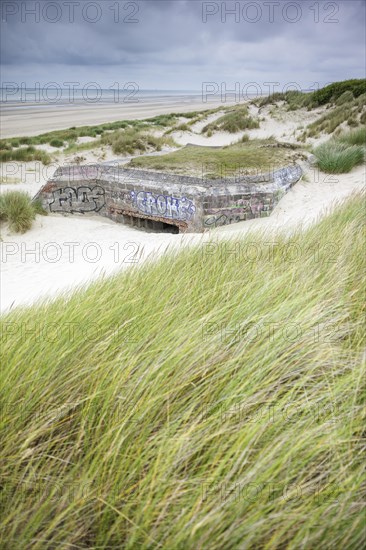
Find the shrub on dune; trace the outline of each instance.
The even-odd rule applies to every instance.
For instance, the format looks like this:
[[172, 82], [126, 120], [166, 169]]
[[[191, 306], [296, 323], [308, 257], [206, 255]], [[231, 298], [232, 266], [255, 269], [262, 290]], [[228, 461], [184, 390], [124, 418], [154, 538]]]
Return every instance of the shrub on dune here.
[[317, 105], [323, 105], [327, 103], [332, 101], [336, 101], [343, 96], [345, 92], [351, 92], [354, 97], [358, 97], [366, 92], [366, 79], [352, 79], [347, 81], [335, 82], [330, 84], [312, 93], [312, 101]]
[[64, 146], [64, 142], [60, 139], [55, 138], [50, 141], [50, 145], [53, 147], [59, 148]]

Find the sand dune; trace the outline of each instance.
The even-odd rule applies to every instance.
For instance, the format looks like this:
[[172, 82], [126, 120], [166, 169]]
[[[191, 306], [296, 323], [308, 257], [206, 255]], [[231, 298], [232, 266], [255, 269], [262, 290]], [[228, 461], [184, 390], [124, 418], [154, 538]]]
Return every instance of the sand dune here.
[[[46, 217], [38, 216], [32, 229], [23, 235], [12, 234], [4, 227], [1, 245], [2, 259], [1, 312], [17, 306], [31, 304], [40, 299], [51, 298], [91, 281], [102, 275], [155, 259], [168, 249], [202, 243], [211, 238], [226, 239], [256, 230], [268, 231], [273, 235], [278, 231], [290, 233], [299, 226], [306, 227], [313, 223], [337, 202], [364, 188], [366, 179], [365, 166], [360, 166], [348, 174], [330, 176], [316, 170], [306, 161], [302, 165], [305, 176], [281, 200], [269, 218], [259, 218], [214, 229], [203, 234], [178, 235], [143, 232], [97, 216], [75, 216], [50, 215]], [[172, 103], [158, 104], [142, 104], [133, 109], [122, 106], [120, 111], [110, 107], [101, 107], [77, 111], [62, 109], [58, 112], [47, 108], [41, 112], [31, 108], [25, 117], [19, 112], [8, 111], [3, 115], [5, 122], [5, 133], [9, 135], [35, 134], [45, 130], [80, 124], [89, 124], [122, 118], [142, 118], [164, 112], [197, 110], [214, 106], [205, 104], [180, 103], [171, 98]], [[249, 130], [250, 138], [275, 136], [279, 140], [296, 142], [296, 134], [321, 113], [302, 110], [288, 113], [280, 110], [273, 116], [266, 107], [260, 111], [251, 105], [252, 115], [261, 117], [260, 129]], [[236, 134], [216, 132], [209, 138], [201, 133], [203, 126], [222, 115], [220, 111], [193, 125], [190, 130], [174, 132], [173, 137], [180, 146], [190, 143], [215, 146], [225, 145], [237, 141], [244, 132]], [[1, 186], [1, 192], [12, 189], [23, 190], [34, 195], [53, 173], [56, 166], [40, 167], [35, 163], [19, 163], [19, 173], [10, 175], [17, 177], [20, 183]], [[100, 162], [101, 149], [82, 151], [86, 163]], [[76, 154], [67, 155], [59, 152], [56, 164], [71, 164]], [[104, 148], [103, 153], [104, 163], [116, 159], [111, 149]], [[9, 175], [8, 167], [5, 162], [2, 166], [2, 173]], [[128, 157], [117, 161], [122, 164], [128, 161]], [[164, 150], [152, 154], [165, 154]]]
[[189, 246], [205, 242], [211, 238], [226, 238], [240, 235], [255, 230], [268, 230], [273, 236], [277, 230], [289, 233], [299, 226], [306, 227], [313, 223], [339, 201], [364, 188], [365, 182], [365, 168], [360, 166], [348, 174], [332, 176], [307, 168], [305, 181], [298, 182], [282, 199], [268, 218], [255, 219], [219, 228], [203, 234], [176, 235], [144, 232], [98, 217], [51, 215], [47, 217], [38, 217], [32, 229], [24, 235], [17, 235], [4, 232], [1, 245], [2, 261], [1, 312], [20, 305], [32, 304], [39, 299], [56, 297], [60, 292], [71, 290], [104, 274], [108, 275], [117, 270], [141, 264], [149, 259], [154, 260], [165, 251], [173, 247]]

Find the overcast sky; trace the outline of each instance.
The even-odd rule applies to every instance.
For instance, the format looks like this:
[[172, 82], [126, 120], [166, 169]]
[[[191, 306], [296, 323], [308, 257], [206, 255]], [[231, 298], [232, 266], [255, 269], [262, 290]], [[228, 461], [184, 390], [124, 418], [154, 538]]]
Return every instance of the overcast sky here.
[[[104, 88], [133, 81], [142, 89], [171, 89], [200, 90], [203, 82], [225, 82], [229, 90], [239, 81], [241, 88], [254, 81], [262, 86], [267, 82], [280, 82], [281, 86], [294, 81], [304, 88], [308, 88], [318, 81], [321, 85], [336, 80], [365, 77], [365, 0], [347, 0], [332, 2], [300, 0], [296, 2], [278, 1], [203, 2], [196, 0], [150, 0], [134, 2], [107, 0], [97, 2], [69, 0], [47, 1], [1, 0], [2, 82], [25, 82], [28, 87], [53, 81], [61, 84], [71, 81], [85, 83], [92, 81]], [[224, 13], [235, 8], [236, 14]]]

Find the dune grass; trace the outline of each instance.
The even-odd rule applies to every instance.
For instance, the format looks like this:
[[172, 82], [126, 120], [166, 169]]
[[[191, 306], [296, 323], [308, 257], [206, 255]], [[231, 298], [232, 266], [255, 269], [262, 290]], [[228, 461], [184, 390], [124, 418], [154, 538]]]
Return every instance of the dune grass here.
[[254, 103], [261, 107], [274, 104], [282, 101], [286, 103], [289, 111], [295, 110], [306, 107], [310, 109], [311, 105], [312, 93], [306, 93], [294, 90], [290, 90], [284, 93], [280, 92], [274, 92], [273, 94], [264, 97], [259, 100], [254, 100]]
[[364, 345], [365, 235], [363, 198], [357, 197], [304, 234], [295, 234], [290, 241], [252, 235], [243, 240], [206, 244], [203, 248], [187, 250], [96, 283], [66, 301], [62, 298], [48, 305], [16, 310], [2, 319], [3, 367], [0, 374], [3, 391], [3, 408], [1, 417], [2, 461], [1, 494], [1, 538], [3, 547], [39, 550], [63, 547], [184, 550], [262, 548], [270, 549], [361, 548], [364, 542], [362, 489], [364, 420], [361, 395], [364, 388]]
[[354, 96], [351, 90], [347, 90], [336, 99], [335, 104], [338, 106], [343, 105], [347, 103], [351, 102], [354, 100]]
[[252, 102], [260, 107], [274, 104], [282, 101], [287, 105], [287, 110], [292, 111], [303, 108], [310, 110], [323, 105], [342, 107], [331, 110], [331, 113], [326, 113], [317, 121], [311, 127], [313, 135], [316, 135], [317, 126], [322, 126], [321, 131], [332, 133], [338, 125], [348, 119], [352, 121], [349, 111], [354, 115], [361, 111], [356, 108], [361, 106], [361, 110], [365, 103], [366, 87], [366, 79], [354, 79], [335, 82], [313, 92], [301, 92], [297, 90], [290, 90], [286, 92], [275, 92], [258, 100]]
[[0, 195], [0, 221], [4, 221], [8, 222], [10, 230], [19, 233], [23, 233], [30, 229], [35, 218], [36, 214], [46, 214], [40, 203], [32, 202], [30, 195], [21, 191], [8, 191]]
[[144, 122], [137, 120], [132, 120], [130, 121], [118, 121], [110, 123], [106, 123], [94, 126], [86, 126], [72, 127], [68, 129], [49, 132], [30, 137], [17, 137], [0, 140], [0, 150], [6, 147], [16, 148], [22, 145], [35, 146], [35, 145], [44, 144], [58, 143], [57, 147], [61, 147], [60, 142], [64, 144], [67, 142], [71, 143], [76, 142], [79, 137], [100, 137], [104, 132], [108, 132], [129, 127], [141, 126]]
[[217, 131], [222, 131], [232, 133], [236, 133], [240, 131], [248, 129], [259, 128], [259, 124], [258, 120], [252, 118], [249, 114], [248, 108], [245, 106], [236, 106], [235, 108], [231, 109], [226, 113], [213, 122], [208, 124], [202, 129], [202, 133], [206, 133], [210, 136]]
[[51, 139], [49, 143], [52, 147], [59, 148], [64, 146], [64, 141], [60, 139], [54, 138], [52, 139]]
[[350, 132], [344, 133], [337, 136], [337, 139], [342, 142], [351, 145], [361, 145], [366, 146], [366, 127], [361, 127], [357, 129]]
[[69, 145], [75, 143], [79, 137], [98, 137], [113, 131], [135, 128], [137, 130], [145, 130], [152, 127], [161, 128], [174, 126], [179, 118], [185, 118], [189, 120], [199, 119], [214, 112], [218, 109], [208, 109], [204, 111], [194, 111], [186, 113], [172, 113], [158, 116], [143, 120], [134, 119], [132, 120], [123, 120], [91, 126], [85, 126], [73, 127], [63, 130], [58, 130], [37, 135], [38, 136], [26, 136], [3, 139], [0, 140], [0, 151], [16, 149], [23, 145], [34, 146], [41, 144], [49, 144], [55, 147], [62, 147], [66, 141]]
[[365, 151], [364, 147], [357, 145], [349, 145], [348, 139], [353, 140], [358, 139], [358, 135], [348, 138], [346, 133], [342, 141], [336, 139], [332, 139], [316, 147], [313, 152], [317, 160], [316, 162], [318, 167], [324, 172], [333, 174], [350, 172], [354, 167], [364, 162], [365, 158]]
[[141, 157], [132, 159], [128, 166], [143, 169], [150, 169], [158, 171], [169, 171], [178, 174], [199, 177], [219, 178], [232, 177], [253, 173], [265, 173], [290, 163], [296, 154], [284, 146], [274, 147], [274, 140], [254, 140], [248, 141], [245, 137], [244, 140], [229, 146], [211, 148], [209, 147], [187, 146], [179, 150], [156, 157]]
[[[180, 115], [175, 113], [168, 113], [170, 114], [157, 115], [157, 116], [146, 119], [146, 122], [150, 123], [157, 126], [164, 127], [168, 127], [174, 125]], [[196, 116], [197, 113], [196, 113], [191, 112], [192, 116]]]
[[51, 156], [46, 152], [38, 149], [33, 146], [29, 146], [16, 149], [0, 149], [0, 162], [19, 161], [24, 162], [35, 161], [39, 161], [46, 165], [50, 164], [51, 160]]
[[[74, 153], [97, 148], [104, 144], [111, 145], [115, 154], [131, 154], [159, 150], [165, 145], [175, 146], [174, 142], [169, 135], [173, 131], [185, 129], [189, 130], [189, 126], [224, 108], [202, 110], [185, 113], [170, 113], [142, 120], [124, 120], [92, 126], [83, 126], [49, 132], [30, 137], [15, 137], [0, 140], [0, 163], [14, 160], [25, 161], [38, 160], [48, 165], [52, 160], [51, 155], [35, 147], [41, 144], [48, 144], [59, 149], [63, 147], [66, 154]], [[91, 137], [96, 138], [94, 142], [86, 143], [76, 143], [79, 137]], [[159, 138], [154, 136], [150, 130], [165, 130], [165, 135]], [[183, 117], [187, 122], [180, 122]]]
[[366, 93], [365, 93], [352, 100], [348, 94], [348, 100], [339, 106], [331, 106], [319, 118], [309, 125], [304, 134], [310, 137], [318, 137], [322, 132], [330, 134], [334, 132], [339, 128], [341, 124], [346, 123], [350, 126], [356, 126], [362, 123], [362, 117], [366, 110]]
[[183, 118], [188, 120], [187, 124], [191, 125], [198, 121], [208, 116], [217, 112], [223, 108], [221, 107], [212, 109], [208, 109], [201, 111], [193, 111], [185, 113], [172, 113], [160, 115], [146, 119], [145, 122], [157, 127], [168, 128], [167, 133], [177, 128], [181, 123], [179, 119]]
[[176, 146], [174, 140], [168, 136], [157, 137], [144, 131], [133, 128], [128, 128], [124, 130], [120, 130], [104, 135], [101, 139], [101, 143], [112, 147], [113, 153], [118, 154], [128, 154], [141, 153], [151, 151], [160, 151], [163, 146]]
[[101, 139], [97, 139], [90, 142], [82, 143], [78, 143], [73, 141], [69, 142], [68, 146], [63, 151], [66, 155], [69, 154], [75, 153], [92, 150], [96, 150], [102, 146], [102, 144]]

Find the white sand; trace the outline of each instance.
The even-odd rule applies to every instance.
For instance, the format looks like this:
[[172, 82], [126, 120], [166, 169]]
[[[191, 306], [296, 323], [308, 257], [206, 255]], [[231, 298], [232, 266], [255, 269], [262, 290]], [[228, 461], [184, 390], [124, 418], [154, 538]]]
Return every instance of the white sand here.
[[[103, 274], [109, 274], [117, 270], [134, 265], [140, 265], [153, 252], [154, 259], [171, 244], [179, 247], [182, 241], [199, 240], [201, 235], [185, 236], [179, 235], [147, 233], [115, 223], [110, 220], [96, 216], [95, 217], [50, 215], [46, 217], [38, 216], [33, 228], [24, 235], [11, 234], [5, 230], [2, 235], [1, 252], [2, 273], [1, 296], [1, 311], [8, 310], [12, 305], [32, 304], [39, 298], [52, 297], [67, 289], [72, 289]], [[33, 255], [30, 251], [37, 251]]]

